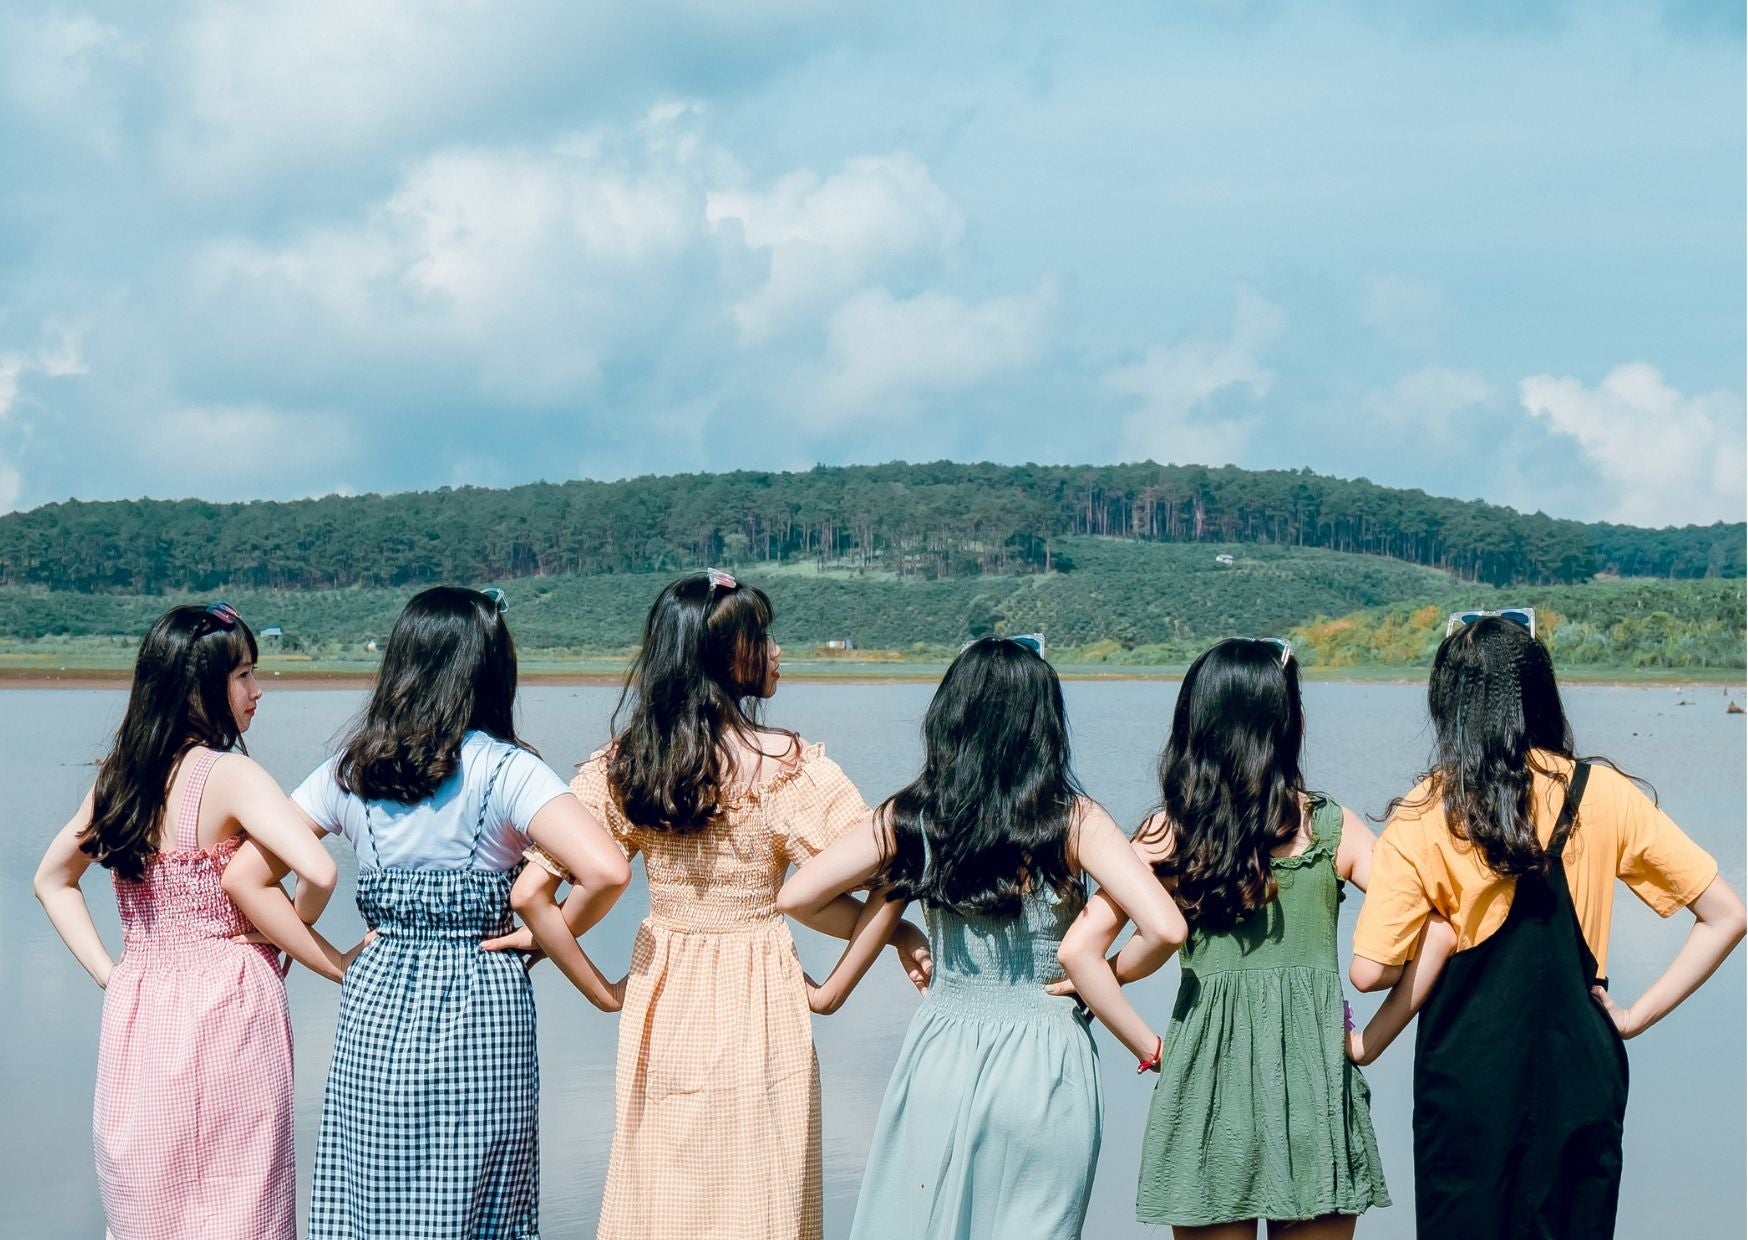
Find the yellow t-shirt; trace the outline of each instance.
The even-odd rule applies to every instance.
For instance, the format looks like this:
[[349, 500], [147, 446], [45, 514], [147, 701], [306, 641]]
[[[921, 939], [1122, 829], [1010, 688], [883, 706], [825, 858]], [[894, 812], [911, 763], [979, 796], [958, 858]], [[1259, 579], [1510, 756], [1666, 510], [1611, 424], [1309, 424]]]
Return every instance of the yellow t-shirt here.
[[[1451, 920], [1460, 952], [1481, 943], [1504, 923], [1516, 882], [1493, 874], [1471, 843], [1455, 839], [1448, 830], [1441, 797], [1422, 804], [1428, 786], [1423, 781], [1390, 819], [1375, 847], [1367, 891], [1355, 931], [1354, 955], [1388, 965], [1405, 963], [1431, 909]], [[1618, 877], [1658, 915], [1666, 917], [1695, 900], [1718, 874], [1717, 862], [1683, 833], [1636, 784], [1608, 766], [1593, 764], [1575, 827], [1561, 855], [1580, 925], [1602, 976], [1606, 976], [1614, 881]], [[1537, 774], [1532, 785], [1537, 835], [1545, 846], [1551, 837], [1563, 800], [1559, 783]], [[1541, 753], [1542, 764], [1571, 770], [1569, 761]]]

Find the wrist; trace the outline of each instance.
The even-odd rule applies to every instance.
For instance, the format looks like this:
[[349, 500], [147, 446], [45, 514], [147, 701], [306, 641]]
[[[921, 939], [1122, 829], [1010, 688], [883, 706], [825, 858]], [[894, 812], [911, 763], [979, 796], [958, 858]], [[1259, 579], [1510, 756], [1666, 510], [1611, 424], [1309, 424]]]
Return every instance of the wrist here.
[[1156, 1034], [1154, 1048], [1150, 1057], [1140, 1059], [1137, 1068], [1137, 1074], [1144, 1074], [1150, 1071], [1159, 1073], [1163, 1052], [1163, 1037]]

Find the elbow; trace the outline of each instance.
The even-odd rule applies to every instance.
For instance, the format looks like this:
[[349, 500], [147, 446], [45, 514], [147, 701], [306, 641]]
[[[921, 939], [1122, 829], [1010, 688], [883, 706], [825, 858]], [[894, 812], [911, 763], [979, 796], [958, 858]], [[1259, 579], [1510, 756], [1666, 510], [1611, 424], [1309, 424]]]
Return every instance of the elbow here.
[[1077, 940], [1075, 936], [1070, 935], [1060, 943], [1056, 954], [1057, 962], [1064, 971], [1072, 980], [1088, 961], [1089, 954], [1087, 945]]
[[1186, 921], [1180, 916], [1159, 919], [1147, 927], [1147, 935], [1173, 952], [1182, 947], [1187, 938], [1188, 927]]
[[780, 914], [793, 918], [797, 917], [806, 910], [806, 905], [789, 884], [785, 884], [778, 892], [775, 902], [775, 907]]
[[1362, 957], [1355, 957], [1350, 965], [1349, 980], [1355, 989], [1362, 993], [1370, 993], [1389, 988], [1398, 980], [1402, 972], [1402, 965], [1387, 966]]
[[327, 896], [332, 894], [338, 883], [338, 867], [332, 856], [325, 849], [321, 849], [319, 860], [310, 866], [308, 872], [300, 876], [309, 887]]
[[615, 852], [609, 857], [595, 860], [581, 872], [573, 875], [573, 884], [592, 893], [610, 893], [616, 896], [624, 891], [630, 882], [631, 874], [629, 863], [621, 854]]

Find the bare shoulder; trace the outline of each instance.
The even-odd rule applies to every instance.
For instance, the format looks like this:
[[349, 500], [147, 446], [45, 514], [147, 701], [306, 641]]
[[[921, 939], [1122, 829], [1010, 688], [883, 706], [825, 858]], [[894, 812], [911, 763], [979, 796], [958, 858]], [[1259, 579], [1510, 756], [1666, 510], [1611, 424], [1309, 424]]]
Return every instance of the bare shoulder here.
[[1170, 857], [1175, 850], [1175, 829], [1168, 814], [1162, 809], [1148, 816], [1137, 828], [1132, 838], [1134, 849], [1151, 865], [1158, 865]]
[[1085, 796], [1076, 797], [1071, 813], [1067, 842], [1068, 859], [1076, 868], [1080, 868], [1080, 858], [1086, 847], [1110, 833], [1121, 834], [1120, 829], [1106, 809], [1097, 801]]

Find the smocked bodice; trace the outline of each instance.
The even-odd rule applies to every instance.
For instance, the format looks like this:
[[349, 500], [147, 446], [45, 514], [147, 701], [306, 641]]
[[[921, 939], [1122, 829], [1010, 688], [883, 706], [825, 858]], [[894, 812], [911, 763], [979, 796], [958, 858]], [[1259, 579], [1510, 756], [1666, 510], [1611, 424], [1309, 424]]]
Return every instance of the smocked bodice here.
[[[580, 768], [571, 791], [605, 824], [628, 858], [642, 853], [650, 892], [650, 925], [683, 933], [742, 932], [785, 925], [776, 908], [776, 895], [791, 865], [801, 865], [864, 818], [869, 812], [853, 784], [819, 744], [807, 745], [772, 778], [724, 803], [719, 820], [703, 830], [683, 833], [650, 828], [629, 821], [613, 795], [607, 778], [607, 751], [598, 752]], [[531, 851], [543, 865], [551, 861]]]
[[1209, 932], [1192, 924], [1180, 958], [1184, 970], [1204, 977], [1223, 972], [1303, 966], [1333, 973], [1338, 972], [1336, 931], [1341, 885], [1335, 866], [1335, 854], [1341, 838], [1342, 808], [1333, 801], [1314, 799], [1311, 803], [1312, 842], [1301, 854], [1272, 858], [1271, 867], [1277, 886], [1277, 897], [1231, 928]]
[[254, 929], [222, 889], [222, 873], [243, 840], [239, 834], [210, 847], [160, 851], [147, 859], [142, 879], [113, 878], [126, 951], [171, 948], [199, 941], [226, 940]]
[[926, 918], [935, 970], [928, 991], [931, 1007], [990, 1015], [1056, 1011], [1066, 1014], [1073, 1011], [1073, 1000], [1046, 994], [1045, 985], [1063, 976], [1056, 952], [1077, 911], [1052, 891], [1024, 896], [1020, 914], [1014, 917], [965, 915], [943, 907], [927, 907]]
[[508, 933], [512, 927], [508, 898], [517, 871], [447, 870], [414, 870], [387, 868], [359, 872], [356, 897], [358, 907], [367, 924], [381, 936], [398, 939], [450, 939], [470, 943]]

